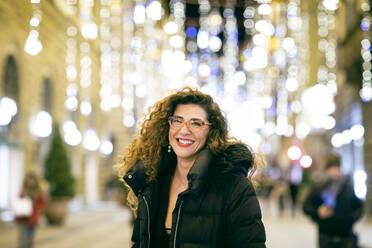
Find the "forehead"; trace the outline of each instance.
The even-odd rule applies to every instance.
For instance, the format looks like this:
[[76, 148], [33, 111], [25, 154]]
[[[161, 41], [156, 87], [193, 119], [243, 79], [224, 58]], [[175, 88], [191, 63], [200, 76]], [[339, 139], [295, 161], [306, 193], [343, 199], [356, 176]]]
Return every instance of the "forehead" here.
[[201, 105], [193, 104], [181, 104], [177, 105], [173, 115], [182, 117], [185, 119], [196, 119], [207, 120], [207, 114], [203, 107], [199, 106]]

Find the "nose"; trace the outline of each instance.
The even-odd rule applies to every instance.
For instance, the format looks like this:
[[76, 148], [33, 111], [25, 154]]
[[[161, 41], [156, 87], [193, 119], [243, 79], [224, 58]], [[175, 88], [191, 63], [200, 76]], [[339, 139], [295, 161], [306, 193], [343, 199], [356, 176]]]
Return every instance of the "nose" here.
[[184, 121], [184, 122], [179, 130], [179, 132], [185, 133], [183, 132], [189, 133], [192, 131], [189, 129], [189, 125], [188, 121]]

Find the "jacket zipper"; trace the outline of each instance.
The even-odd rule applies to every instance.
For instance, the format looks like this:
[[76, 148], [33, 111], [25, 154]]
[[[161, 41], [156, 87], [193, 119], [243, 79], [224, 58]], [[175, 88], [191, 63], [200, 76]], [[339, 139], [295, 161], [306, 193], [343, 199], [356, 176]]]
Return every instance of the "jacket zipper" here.
[[175, 229], [174, 244], [173, 242], [174, 246], [172, 247], [176, 248], [176, 241], [178, 229], [178, 227], [180, 216], [180, 212], [182, 207], [183, 201], [181, 201], [180, 206], [178, 210], [177, 219]]
[[149, 206], [145, 197], [146, 196], [142, 196], [144, 200], [146, 206], [148, 218], [147, 218], [148, 220], [148, 224], [147, 222], [148, 226], [148, 248], [150, 247], [150, 219]]

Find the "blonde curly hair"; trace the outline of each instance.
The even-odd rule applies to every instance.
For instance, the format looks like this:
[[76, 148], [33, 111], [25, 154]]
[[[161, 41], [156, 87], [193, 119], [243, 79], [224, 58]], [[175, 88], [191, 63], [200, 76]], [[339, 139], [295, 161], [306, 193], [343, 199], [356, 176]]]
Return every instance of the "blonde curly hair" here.
[[[149, 181], [154, 180], [157, 174], [157, 167], [162, 157], [162, 154], [169, 144], [168, 135], [169, 131], [168, 118], [173, 115], [178, 104], [196, 104], [202, 107], [206, 111], [208, 123], [212, 123], [209, 130], [208, 136], [206, 141], [206, 145], [213, 154], [217, 155], [223, 152], [227, 146], [235, 142], [229, 141], [228, 134], [228, 129], [226, 120], [219, 107], [214, 101], [212, 97], [192, 88], [186, 87], [170, 95], [159, 101], [153, 106], [149, 108], [147, 116], [141, 125], [139, 136], [126, 148], [119, 162], [116, 166], [121, 181], [128, 187], [129, 191], [127, 199], [130, 207], [135, 211], [137, 208], [137, 199], [130, 187], [126, 185], [122, 178], [126, 173], [137, 161], [141, 160], [146, 168], [146, 173], [149, 177]], [[250, 175], [254, 172], [255, 164], [251, 170]]]

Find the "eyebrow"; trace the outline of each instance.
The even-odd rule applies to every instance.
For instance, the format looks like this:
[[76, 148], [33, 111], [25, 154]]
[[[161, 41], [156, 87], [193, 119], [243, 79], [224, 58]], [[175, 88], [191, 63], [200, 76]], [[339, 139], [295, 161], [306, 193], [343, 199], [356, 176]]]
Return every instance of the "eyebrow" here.
[[[199, 118], [192, 118], [189, 120], [196, 120], [206, 122], [208, 121], [205, 121]], [[174, 117], [183, 119], [184, 120], [186, 119], [181, 116], [174, 115]]]

